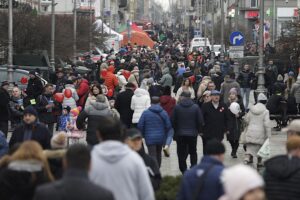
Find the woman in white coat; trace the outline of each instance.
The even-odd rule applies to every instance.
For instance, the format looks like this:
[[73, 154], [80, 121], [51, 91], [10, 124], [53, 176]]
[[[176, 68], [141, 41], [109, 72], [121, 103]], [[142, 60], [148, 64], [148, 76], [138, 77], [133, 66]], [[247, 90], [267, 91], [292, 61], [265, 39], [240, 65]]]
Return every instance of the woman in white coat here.
[[131, 108], [134, 112], [133, 114], [132, 123], [136, 126], [137, 122], [138, 123], [141, 116], [144, 111], [150, 107], [151, 103], [150, 96], [148, 91], [140, 88], [139, 88], [137, 89], [136, 89], [133, 96], [132, 95], [131, 104]]
[[65, 95], [64, 98], [64, 99], [62, 103], [62, 106], [65, 107], [69, 106], [72, 109], [77, 107], [76, 101], [77, 102], [79, 98], [77, 92], [73, 83], [71, 80], [68, 80], [66, 83], [65, 88], [62, 92], [64, 93], [66, 89], [67, 89], [71, 90], [72, 94], [73, 95], [69, 98], [68, 99]]
[[191, 83], [190, 79], [186, 78], [188, 79], [184, 79], [182, 85], [178, 90], [176, 94], [176, 97], [175, 98], [178, 103], [179, 99], [179, 98], [182, 92], [189, 92], [191, 95], [191, 99], [195, 99], [195, 92], [192, 86], [192, 81]]
[[[265, 105], [267, 101], [267, 97], [262, 93], [260, 93], [257, 99], [258, 103], [250, 108], [249, 113], [247, 114], [245, 119], [248, 125], [245, 134], [246, 149], [246, 153], [244, 163], [248, 164], [253, 162], [253, 157], [256, 157], [259, 150], [262, 146], [268, 137], [269, 139], [271, 135], [270, 119], [269, 116], [269, 112], [266, 107]], [[257, 157], [257, 167], [261, 167], [262, 165], [262, 159], [261, 157]]]

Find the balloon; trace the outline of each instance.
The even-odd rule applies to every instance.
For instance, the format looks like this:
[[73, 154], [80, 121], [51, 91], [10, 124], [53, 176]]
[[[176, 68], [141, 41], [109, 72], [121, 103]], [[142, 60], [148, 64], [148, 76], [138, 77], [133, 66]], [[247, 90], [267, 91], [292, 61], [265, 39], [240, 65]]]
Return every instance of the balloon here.
[[240, 106], [238, 103], [234, 102], [232, 104], [231, 102], [229, 109], [232, 113], [236, 115], [236, 114], [240, 113], [240, 109], [241, 111]]
[[124, 71], [122, 72], [123, 76], [127, 79], [129, 78], [131, 74], [130, 71], [126, 70], [122, 70]]
[[108, 97], [112, 97], [113, 95], [113, 90], [111, 89], [109, 89], [107, 95]]
[[72, 93], [71, 89], [65, 89], [64, 91], [64, 95], [67, 99], [68, 98], [72, 97]]
[[105, 69], [104, 68], [101, 72], [101, 76], [102, 78], [106, 77], [107, 73], [107, 70]]
[[28, 83], [28, 78], [26, 76], [22, 76], [24, 77], [21, 77], [20, 82], [25, 85], [26, 84]]
[[62, 103], [64, 99], [64, 94], [62, 93], [55, 93], [54, 96], [55, 101], [59, 103]]

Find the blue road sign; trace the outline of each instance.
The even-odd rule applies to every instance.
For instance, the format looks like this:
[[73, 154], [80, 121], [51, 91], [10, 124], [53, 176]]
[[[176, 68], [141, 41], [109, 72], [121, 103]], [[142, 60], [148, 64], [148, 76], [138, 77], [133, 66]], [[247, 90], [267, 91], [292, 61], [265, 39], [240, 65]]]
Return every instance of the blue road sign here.
[[230, 41], [231, 45], [236, 46], [240, 46], [244, 45], [244, 36], [241, 32], [237, 31], [236, 32], [232, 32], [230, 36]]

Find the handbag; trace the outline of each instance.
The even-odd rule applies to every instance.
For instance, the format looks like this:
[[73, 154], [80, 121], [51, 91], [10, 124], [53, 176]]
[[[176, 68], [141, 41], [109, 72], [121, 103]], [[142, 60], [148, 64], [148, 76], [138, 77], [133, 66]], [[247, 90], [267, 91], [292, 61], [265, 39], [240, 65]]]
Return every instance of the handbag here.
[[269, 158], [270, 156], [270, 143], [269, 139], [270, 138], [266, 139], [264, 143], [260, 149], [259, 150], [257, 154], [257, 156], [261, 157], [262, 158]]

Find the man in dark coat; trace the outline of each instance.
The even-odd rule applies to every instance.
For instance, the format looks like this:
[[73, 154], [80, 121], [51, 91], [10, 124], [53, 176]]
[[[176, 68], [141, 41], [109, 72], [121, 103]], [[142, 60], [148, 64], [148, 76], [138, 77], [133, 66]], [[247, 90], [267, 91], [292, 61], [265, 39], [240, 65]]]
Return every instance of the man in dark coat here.
[[213, 139], [217, 139], [218, 141], [222, 141], [224, 137], [224, 134], [228, 131], [227, 127], [228, 113], [228, 108], [224, 103], [220, 102], [220, 92], [215, 90], [214, 89], [211, 93], [211, 97], [212, 101], [207, 103], [202, 104], [202, 111], [204, 119], [204, 126], [202, 139], [203, 141], [203, 145], [204, 155], [205, 153], [205, 148], [207, 141]]
[[8, 81], [4, 81], [1, 83], [0, 94], [0, 131], [2, 131], [5, 135], [7, 138], [8, 129], [9, 111], [9, 105], [10, 97], [8, 91], [9, 83]]
[[127, 83], [126, 88], [126, 90], [118, 94], [115, 103], [115, 107], [117, 110], [119, 112], [121, 121], [125, 124], [127, 128], [130, 128], [132, 121], [133, 111], [130, 106], [132, 97], [134, 94], [133, 89], [134, 91], [135, 85], [131, 83]]
[[14, 146], [17, 143], [22, 143], [23, 141], [32, 140], [38, 141], [43, 148], [44, 149], [49, 149], [50, 147], [50, 142], [51, 136], [49, 131], [44, 125], [37, 122], [37, 116], [38, 116], [37, 112], [34, 107], [30, 106], [28, 106], [24, 111], [23, 120], [23, 124], [22, 124], [15, 129], [9, 142], [9, 144], [10, 148]]
[[[290, 136], [286, 144], [288, 155], [280, 155], [272, 158], [266, 161], [265, 164], [266, 170], [265, 168], [264, 179], [266, 184], [265, 189], [267, 199], [274, 200], [293, 200], [300, 199], [300, 192], [299, 188], [300, 180], [300, 136]], [[293, 127], [299, 129], [296, 131], [300, 131], [298, 123], [298, 127]]]
[[186, 161], [188, 155], [190, 154], [191, 166], [196, 165], [197, 163], [197, 137], [201, 130], [204, 122], [202, 114], [199, 106], [192, 101], [190, 92], [182, 92], [180, 99], [180, 103], [175, 106], [171, 119], [175, 134], [174, 137], [177, 143], [177, 150], [179, 166], [181, 172], [183, 173], [187, 170], [187, 166]]
[[89, 181], [88, 173], [90, 166], [91, 158], [89, 149], [85, 146], [81, 144], [75, 144], [69, 148], [64, 159], [64, 164], [65, 170], [63, 178], [61, 180], [38, 187], [36, 191], [34, 200], [47, 200], [62, 199], [83, 200], [87, 199], [92, 200], [114, 200], [113, 194], [109, 191]]
[[224, 193], [222, 184], [220, 178], [222, 172], [224, 168], [223, 163], [224, 159], [225, 149], [224, 145], [220, 142], [216, 140], [212, 140], [207, 143], [207, 154], [202, 159], [200, 163], [189, 170], [184, 174], [179, 192], [176, 199], [179, 200], [218, 200]]
[[37, 104], [35, 102], [35, 100], [38, 96], [42, 94], [43, 90], [43, 85], [41, 81], [36, 75], [35, 71], [30, 71], [29, 74], [30, 79], [29, 79], [26, 91], [26, 93], [29, 99], [31, 104], [33, 105]]

